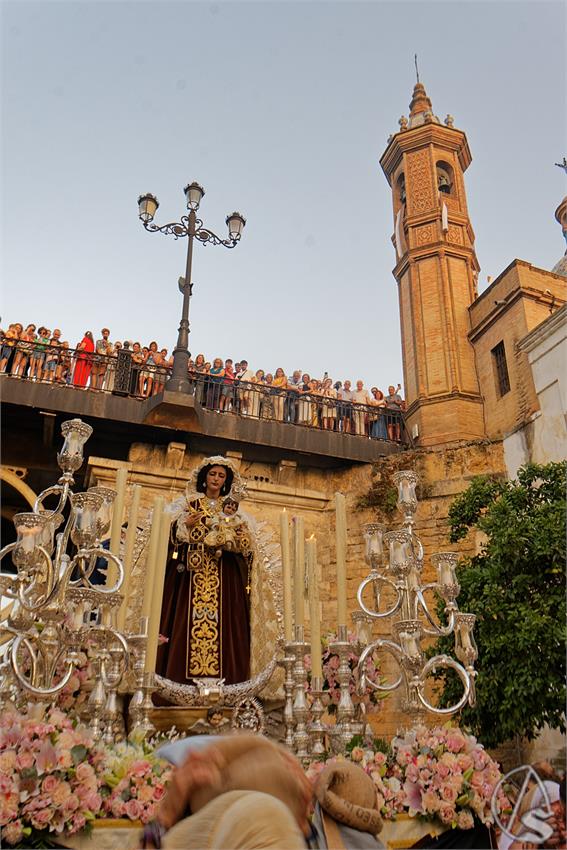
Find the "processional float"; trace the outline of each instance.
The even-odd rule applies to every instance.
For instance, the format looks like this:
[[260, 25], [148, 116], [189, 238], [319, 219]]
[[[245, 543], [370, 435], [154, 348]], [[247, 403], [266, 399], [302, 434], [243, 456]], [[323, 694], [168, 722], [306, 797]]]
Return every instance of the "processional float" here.
[[[99, 486], [75, 494], [73, 475], [83, 464], [83, 448], [93, 429], [78, 418], [62, 423], [63, 445], [56, 457], [62, 473], [57, 483], [40, 493], [32, 511], [14, 515], [17, 539], [0, 551], [0, 710], [9, 703], [21, 708], [31, 701], [51, 701], [67, 686], [83, 652], [88, 651], [92, 671], [87, 719], [95, 737], [110, 742], [126, 736], [122, 699], [129, 695], [128, 731], [149, 736], [156, 731], [151, 720], [153, 691], [168, 689], [154, 672], [159, 630], [159, 612], [170, 525], [163, 511], [150, 526], [138, 527], [140, 488], [135, 486], [125, 541], [121, 544], [126, 478], [124, 469], [117, 474], [117, 490]], [[414, 472], [397, 472], [398, 506], [405, 515], [402, 529], [387, 532], [377, 523], [365, 526], [365, 555], [370, 571], [357, 590], [359, 609], [352, 614], [360, 655], [357, 668], [359, 693], [372, 689], [384, 693], [404, 687], [403, 709], [413, 720], [423, 709], [437, 715], [452, 715], [475, 700], [474, 668], [477, 652], [472, 633], [475, 616], [459, 611], [456, 600], [460, 590], [455, 574], [457, 555], [453, 552], [431, 556], [438, 573], [436, 582], [422, 584], [424, 550], [413, 529], [417, 507]], [[263, 728], [262, 708], [252, 703], [279, 665], [284, 668], [284, 709], [285, 743], [305, 763], [323, 756], [327, 738], [335, 751], [342, 752], [353, 736], [363, 731], [352, 702], [346, 603], [346, 519], [344, 495], [337, 494], [337, 530], [338, 636], [330, 648], [339, 658], [340, 697], [335, 725], [323, 723], [324, 698], [320, 648], [318, 583], [315, 539], [304, 541], [303, 518], [293, 518], [293, 558], [290, 554], [287, 515], [283, 514], [280, 532], [282, 556], [283, 634], [268, 668], [250, 682], [223, 687], [222, 681], [205, 680], [184, 691], [184, 703], [195, 705], [204, 698], [232, 707], [241, 727]], [[126, 612], [132, 563], [146, 545], [151, 573], [144, 598], [155, 601], [152, 609], [144, 607], [136, 632], [128, 631]], [[435, 670], [451, 667], [463, 683], [463, 694], [457, 703], [444, 709], [431, 705], [425, 692], [427, 680]], [[380, 651], [389, 654], [400, 671], [393, 683], [367, 679], [366, 661]], [[454, 634], [456, 660], [444, 654], [425, 659], [424, 639]], [[431, 590], [445, 601], [446, 623], [438, 623], [424, 595]], [[305, 588], [309, 587], [311, 644], [305, 642], [304, 602]], [[391, 621], [391, 637], [372, 639], [373, 625], [380, 621]], [[306, 696], [305, 655], [311, 648], [312, 660], [310, 699]], [[292, 606], [291, 561], [294, 565], [294, 602]], [[107, 565], [103, 583], [99, 583], [101, 563]], [[371, 591], [372, 603], [365, 602], [366, 591]], [[48, 500], [57, 502], [54, 508], [45, 507]], [[101, 543], [110, 532], [108, 547]]]

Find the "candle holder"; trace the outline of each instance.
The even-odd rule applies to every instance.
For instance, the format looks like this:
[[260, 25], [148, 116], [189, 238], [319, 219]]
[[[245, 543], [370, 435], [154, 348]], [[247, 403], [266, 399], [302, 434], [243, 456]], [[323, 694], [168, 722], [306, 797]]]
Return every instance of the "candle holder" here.
[[293, 732], [295, 724], [293, 708], [294, 704], [294, 679], [293, 672], [295, 661], [295, 656], [294, 643], [290, 641], [283, 642], [283, 649], [284, 655], [281, 664], [285, 671], [284, 688], [285, 700], [283, 718], [284, 716], [285, 734], [285, 745], [292, 751], [294, 744], [293, 737]]
[[156, 691], [155, 674], [151, 672], [145, 672], [143, 677], [142, 694], [139, 717], [136, 727], [136, 731], [141, 732], [147, 738], [151, 737], [156, 732], [156, 728], [151, 720], [150, 715], [154, 707], [152, 699], [152, 694]]
[[[391, 692], [403, 686], [402, 710], [414, 721], [426, 711], [438, 716], [449, 716], [457, 712], [467, 703], [474, 705], [474, 662], [478, 654], [472, 638], [474, 615], [459, 613], [456, 600], [460, 589], [455, 573], [458, 557], [454, 552], [432, 555], [432, 562], [437, 571], [437, 581], [425, 584], [422, 580], [424, 552], [421, 542], [412, 530], [418, 505], [415, 493], [417, 477], [414, 471], [397, 472], [394, 479], [399, 488], [398, 507], [404, 516], [403, 527], [382, 535], [389, 555], [382, 566], [371, 550], [372, 533], [365, 529], [367, 560], [372, 569], [359, 586], [357, 597], [362, 612], [374, 620], [392, 619], [390, 639], [382, 638], [367, 643], [358, 661], [359, 694], [364, 694], [368, 688], [382, 693]], [[457, 702], [445, 708], [439, 708], [430, 704], [425, 693], [427, 679], [435, 670], [452, 668], [463, 684], [463, 694]], [[398, 677], [389, 683], [368, 681], [365, 672], [368, 659], [378, 652], [385, 652], [394, 660], [399, 671]], [[427, 659], [420, 645], [424, 638], [446, 636], [455, 633], [455, 653], [461, 664], [445, 654]], [[445, 622], [438, 622], [424, 594], [432, 589], [445, 603]], [[374, 609], [365, 604], [363, 594], [369, 584], [374, 592]], [[382, 589], [387, 589], [393, 599], [385, 611], [382, 603]]]
[[337, 725], [335, 737], [344, 750], [354, 734], [351, 727], [354, 717], [354, 705], [351, 697], [350, 688], [352, 673], [348, 661], [348, 657], [351, 650], [351, 645], [348, 640], [347, 625], [338, 625], [338, 640], [330, 645], [330, 649], [339, 656], [339, 665], [337, 676], [340, 687], [340, 697], [337, 709]]
[[308, 732], [311, 743], [311, 760], [318, 760], [322, 758], [326, 752], [324, 742], [324, 737], [326, 732], [326, 728], [321, 719], [325, 709], [323, 702], [323, 681], [322, 677], [312, 677], [311, 684], [311, 694], [312, 698], [311, 711], [311, 720], [309, 724]]
[[306, 670], [304, 658], [309, 649], [309, 645], [304, 640], [304, 627], [295, 625], [295, 640], [293, 644], [295, 659], [293, 674], [295, 685], [295, 690], [293, 706], [293, 714], [295, 721], [295, 731], [293, 735], [293, 748], [298, 758], [305, 764], [309, 764], [309, 738], [306, 725], [308, 714], [308, 708], [305, 691]]
[[144, 679], [148, 630], [148, 617], [140, 617], [140, 633], [128, 636], [128, 642], [132, 653], [131, 674], [131, 684], [133, 691], [128, 710], [129, 720], [129, 736], [136, 732], [140, 727], [142, 716], [142, 705], [144, 698]]

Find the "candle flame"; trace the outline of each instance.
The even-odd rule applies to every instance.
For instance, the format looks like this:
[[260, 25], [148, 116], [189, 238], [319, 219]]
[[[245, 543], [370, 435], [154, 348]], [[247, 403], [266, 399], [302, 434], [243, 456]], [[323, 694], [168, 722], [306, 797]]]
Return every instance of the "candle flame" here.
[[311, 540], [315, 539], [315, 534], [313, 533], [310, 537], [309, 539]]

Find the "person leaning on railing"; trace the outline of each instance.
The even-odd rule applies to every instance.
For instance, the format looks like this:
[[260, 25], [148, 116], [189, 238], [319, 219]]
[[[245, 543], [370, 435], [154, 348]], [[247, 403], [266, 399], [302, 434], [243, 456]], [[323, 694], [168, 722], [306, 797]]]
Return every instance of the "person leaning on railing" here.
[[288, 380], [282, 367], [276, 369], [275, 375], [272, 381], [272, 387], [271, 394], [273, 401], [273, 416], [278, 421], [284, 421], [284, 412], [286, 401], [286, 391], [288, 384]]
[[393, 441], [401, 441], [401, 413], [405, 408], [405, 403], [399, 394], [402, 385], [398, 383], [397, 389], [392, 384], [388, 388], [388, 394], [385, 398], [387, 409], [396, 415], [392, 415], [388, 417], [388, 438]]

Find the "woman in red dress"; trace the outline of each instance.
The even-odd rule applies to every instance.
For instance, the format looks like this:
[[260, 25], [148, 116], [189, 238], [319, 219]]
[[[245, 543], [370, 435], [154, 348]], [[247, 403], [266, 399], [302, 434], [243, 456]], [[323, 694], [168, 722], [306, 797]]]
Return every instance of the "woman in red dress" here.
[[74, 386], [85, 388], [91, 373], [92, 365], [92, 354], [95, 349], [95, 345], [92, 332], [86, 331], [82, 340], [77, 346], [76, 362], [73, 375], [73, 382]]

